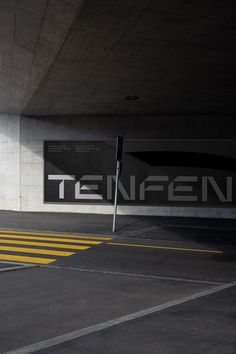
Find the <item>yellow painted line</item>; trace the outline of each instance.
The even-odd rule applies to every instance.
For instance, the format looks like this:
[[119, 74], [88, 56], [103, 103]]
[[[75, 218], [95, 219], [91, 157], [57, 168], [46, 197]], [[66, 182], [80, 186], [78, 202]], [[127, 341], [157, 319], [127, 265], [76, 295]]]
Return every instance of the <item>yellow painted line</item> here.
[[56, 261], [56, 259], [43, 258], [24, 256], [18, 256], [6, 254], [0, 254], [0, 260], [14, 261], [27, 263], [38, 264], [48, 264]]
[[0, 233], [7, 234], [32, 235], [51, 236], [64, 237], [69, 238], [67, 237], [76, 238], [80, 238], [97, 240], [106, 241], [112, 240], [112, 237], [89, 236], [85, 235], [86, 236], [81, 235], [67, 234], [54, 233], [36, 232], [23, 231], [13, 230], [0, 230]]
[[98, 241], [82, 240], [72, 239], [66, 238], [60, 239], [62, 238], [58, 238], [52, 237], [54, 238], [48, 237], [30, 236], [9, 235], [1, 234], [0, 235], [0, 241], [2, 237], [7, 238], [21, 239], [40, 240], [53, 241], [51, 242], [57, 241], [55, 242], [72, 243], [84, 244], [95, 245], [99, 245], [103, 242]]
[[33, 248], [20, 247], [2, 246], [0, 244], [0, 251], [9, 251], [14, 252], [29, 253], [40, 254], [58, 256], [70, 256], [76, 253], [74, 252], [67, 252], [54, 250], [50, 250]]
[[4, 243], [5, 244], [25, 245], [32, 246], [40, 246], [54, 248], [66, 249], [77, 250], [86, 250], [90, 248], [89, 246], [80, 246], [74, 245], [50, 243], [40, 242], [36, 242], [12, 240], [8, 240], [0, 239], [0, 244]]
[[222, 254], [223, 253], [222, 251], [214, 250], [199, 249], [189, 248], [181, 248], [165, 246], [157, 246], [145, 245], [135, 244], [119, 243], [115, 243], [109, 242], [108, 245], [119, 246], [136, 247], [141, 248], [160, 249], [168, 250], [181, 251], [193, 252], [206, 253]]

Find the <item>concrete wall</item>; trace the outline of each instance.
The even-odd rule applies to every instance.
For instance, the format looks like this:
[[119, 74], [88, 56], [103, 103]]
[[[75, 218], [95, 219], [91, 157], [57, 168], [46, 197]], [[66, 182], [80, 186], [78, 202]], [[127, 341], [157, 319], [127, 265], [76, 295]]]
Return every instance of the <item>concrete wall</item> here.
[[[112, 139], [121, 134], [125, 139], [139, 139], [143, 138], [164, 139], [171, 139], [175, 138], [182, 139], [219, 139], [234, 138], [234, 130], [227, 128], [232, 126], [231, 117], [217, 121], [214, 117], [170, 117], [166, 116], [158, 117], [115, 117], [105, 116], [101, 117], [77, 117], [63, 118], [64, 117], [39, 118], [21, 117], [21, 211], [45, 211], [95, 213], [112, 213], [113, 207], [108, 205], [43, 204], [43, 140], [81, 140]], [[124, 206], [119, 208], [119, 213], [142, 215], [165, 215], [211, 217], [236, 217], [236, 209], [224, 208], [152, 207], [140, 207]], [[226, 124], [227, 119], [230, 121]]]
[[20, 210], [20, 117], [18, 116], [4, 114], [0, 114], [0, 209], [13, 210]]
[[[231, 129], [233, 117], [220, 120], [213, 117], [177, 117], [138, 117], [113, 117], [107, 116], [101, 117], [39, 118], [21, 117], [12, 115], [0, 114], [0, 209], [30, 211], [47, 211], [105, 213], [112, 213], [112, 206], [106, 205], [44, 204], [43, 199], [43, 179], [44, 175], [43, 146], [43, 140], [81, 140], [114, 139], [118, 134], [127, 139], [200, 139], [234, 139], [235, 132]], [[165, 206], [145, 207], [119, 206], [119, 213], [134, 215], [164, 215], [210, 217], [225, 217], [236, 218], [236, 212], [235, 208], [209, 208]]]

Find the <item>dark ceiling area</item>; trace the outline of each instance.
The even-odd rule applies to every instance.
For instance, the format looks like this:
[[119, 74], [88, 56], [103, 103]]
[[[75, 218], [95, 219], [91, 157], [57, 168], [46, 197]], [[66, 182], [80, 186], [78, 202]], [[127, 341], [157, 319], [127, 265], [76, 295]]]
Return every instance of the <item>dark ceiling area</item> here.
[[72, 115], [119, 115], [136, 114], [168, 115], [187, 114], [234, 114], [236, 110], [235, 94], [236, 90], [236, 2], [232, 0], [223, 1], [203, 0], [196, 1], [182, 0], [84, 0], [0, 0], [0, 112], [37, 116]]

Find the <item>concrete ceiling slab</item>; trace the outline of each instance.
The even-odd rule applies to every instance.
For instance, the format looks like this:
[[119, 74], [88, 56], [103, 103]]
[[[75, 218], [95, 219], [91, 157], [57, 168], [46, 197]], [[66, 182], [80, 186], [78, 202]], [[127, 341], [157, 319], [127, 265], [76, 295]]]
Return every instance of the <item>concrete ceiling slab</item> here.
[[[236, 21], [236, 1], [202, 0], [196, 2], [169, 0], [164, 1], [154, 0], [39, 0], [0, 0], [0, 97], [0, 111], [28, 115], [126, 114], [231, 114], [236, 111], [235, 95], [236, 83]], [[127, 100], [126, 96], [138, 96], [137, 100]]]

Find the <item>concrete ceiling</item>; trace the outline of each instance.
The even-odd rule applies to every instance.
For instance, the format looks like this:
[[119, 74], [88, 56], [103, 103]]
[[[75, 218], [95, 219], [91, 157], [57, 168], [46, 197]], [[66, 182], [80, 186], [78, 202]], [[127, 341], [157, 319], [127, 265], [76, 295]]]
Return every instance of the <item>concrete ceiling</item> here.
[[[128, 114], [231, 114], [236, 112], [236, 20], [236, 0], [200, 0], [196, 1], [182, 0], [12, 0], [0, 0], [0, 112], [30, 115]], [[138, 96], [138, 100], [127, 100], [126, 96]]]

